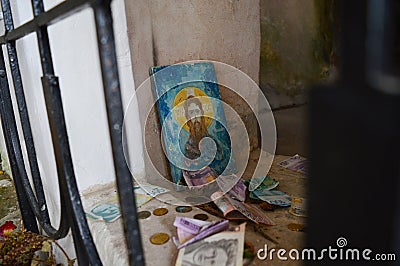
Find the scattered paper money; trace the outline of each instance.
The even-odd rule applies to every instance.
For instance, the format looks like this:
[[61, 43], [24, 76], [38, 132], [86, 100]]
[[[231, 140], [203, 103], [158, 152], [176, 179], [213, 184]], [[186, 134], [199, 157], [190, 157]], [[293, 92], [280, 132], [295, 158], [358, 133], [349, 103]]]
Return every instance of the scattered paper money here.
[[[240, 201], [244, 201], [246, 196], [246, 191], [247, 187], [241, 179], [234, 174], [223, 176], [218, 176], [213, 169], [209, 167], [206, 167], [198, 171], [187, 171], [183, 170], [183, 175], [188, 186], [197, 188], [206, 185], [211, 185], [211, 182], [217, 182], [212, 185], [209, 190], [211, 192], [208, 196], [217, 191], [227, 192], [231, 197], [236, 199]], [[205, 195], [207, 194], [205, 191]]]
[[[279, 184], [279, 182], [278, 181], [274, 179], [269, 176], [264, 176], [263, 178], [262, 176], [262, 181], [260, 181], [258, 186], [254, 189], [259, 190], [271, 190], [276, 188]], [[249, 180], [248, 180], [244, 183], [247, 185], [249, 185], [251, 181]]]
[[[256, 208], [243, 202], [246, 196], [246, 186], [243, 181], [233, 174], [226, 176], [221, 176], [216, 179], [218, 186], [211, 195], [211, 199], [221, 211], [228, 220], [241, 220], [248, 219], [257, 223], [261, 223], [271, 225], [275, 224], [269, 218]], [[183, 171], [185, 179], [189, 187], [192, 186], [201, 186], [214, 181], [215, 179], [211, 181], [211, 177], [215, 178], [215, 172], [210, 167], [206, 167], [196, 172]], [[272, 181], [266, 180], [266, 185], [271, 186], [277, 185], [277, 181]], [[233, 184], [235, 184], [226, 194], [222, 191], [227, 191]]]
[[174, 226], [177, 227], [178, 238], [179, 242], [178, 248], [181, 248], [189, 244], [200, 240], [208, 236], [219, 232], [228, 229], [229, 225], [228, 221], [224, 220], [215, 222], [207, 222], [199, 220], [189, 218], [185, 217], [176, 217], [174, 222]]
[[[120, 208], [118, 202], [118, 196], [116, 192], [106, 200], [91, 206], [89, 211], [86, 211], [87, 216], [92, 219], [107, 222], [112, 222], [121, 217]], [[168, 192], [169, 190], [164, 188], [148, 184], [143, 184], [141, 185], [135, 185], [134, 187], [136, 206], [139, 207], [143, 205], [158, 195]]]
[[169, 190], [165, 188], [149, 184], [142, 184], [138, 185], [134, 185], [135, 193], [145, 194], [150, 196], [155, 197], [159, 195], [164, 193], [169, 192]]
[[239, 220], [248, 219], [253, 221], [256, 223], [260, 223], [270, 225], [274, 225], [274, 222], [263, 213], [253, 206], [236, 200], [229, 197], [229, 195], [225, 195], [221, 192], [217, 192], [212, 195], [213, 201], [221, 211], [227, 219], [232, 220]]
[[[220, 176], [217, 180], [217, 182], [222, 191], [228, 191], [228, 193], [231, 197], [235, 199], [243, 202], [245, 200], [246, 196], [246, 186], [244, 182], [235, 175], [231, 173], [231, 175], [224, 176]], [[229, 190], [230, 186], [232, 188]]]
[[180, 228], [187, 232], [195, 235], [199, 233], [203, 227], [208, 225], [212, 223], [199, 220], [183, 217], [179, 217], [179, 216], [175, 218], [174, 225], [175, 227]]
[[215, 180], [218, 176], [213, 169], [207, 166], [197, 171], [190, 171], [182, 170], [182, 173], [184, 178], [186, 182], [189, 187], [198, 186], [202, 186], [207, 184]]
[[192, 238], [188, 240], [179, 246], [178, 245], [178, 249], [180, 249], [190, 244], [194, 243], [203, 239], [209, 236], [228, 229], [229, 227], [229, 221], [227, 220], [219, 220], [221, 221], [214, 222], [206, 226], [204, 226], [200, 232]]
[[197, 235], [189, 233], [181, 228], [177, 228], [178, 241], [176, 245], [177, 247], [186, 242], [195, 237]]
[[279, 165], [287, 169], [289, 169], [293, 171], [298, 172], [305, 174], [308, 174], [308, 168], [307, 159], [297, 154], [293, 156], [283, 161], [282, 161], [277, 165]]
[[179, 251], [178, 257], [176, 262], [176, 266], [210, 265], [217, 265], [236, 266], [243, 265], [243, 254], [244, 242], [245, 224], [241, 224], [237, 231], [227, 231], [218, 233], [186, 246]]
[[283, 192], [278, 190], [261, 190], [263, 191], [257, 190], [255, 190], [250, 193], [250, 197], [256, 199], [260, 199], [269, 203], [270, 204], [286, 207], [291, 206], [291, 197]]

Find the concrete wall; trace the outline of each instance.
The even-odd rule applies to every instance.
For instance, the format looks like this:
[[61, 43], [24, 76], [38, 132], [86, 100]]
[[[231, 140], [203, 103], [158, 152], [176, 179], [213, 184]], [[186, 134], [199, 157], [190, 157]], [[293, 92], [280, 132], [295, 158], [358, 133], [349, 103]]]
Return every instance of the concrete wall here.
[[334, 0], [323, 1], [315, 0], [261, 0], [261, 45], [260, 68], [260, 86], [267, 96], [272, 108], [306, 103], [306, 88], [325, 79], [329, 76], [330, 68], [330, 55], [332, 51], [332, 40], [334, 16], [333, 11]]
[[[257, 82], [259, 74], [260, 28], [260, 19], [259, 0], [243, 1], [231, 0], [209, 1], [200, 0], [186, 1], [175, 0], [171, 1], [155, 0], [132, 0], [126, 2], [126, 9], [128, 28], [135, 82], [138, 86], [149, 77], [149, 66], [168, 65], [184, 61], [201, 59], [219, 61], [236, 67], [244, 72]], [[149, 140], [148, 145], [152, 160], [163, 175], [168, 175], [167, 165], [161, 148], [159, 127], [154, 111], [147, 120], [146, 135]], [[222, 100], [232, 104], [233, 108], [239, 112], [250, 132], [250, 141], [253, 147], [258, 147], [257, 128], [250, 110], [238, 96], [226, 90], [221, 91]], [[149, 86], [148, 98], [139, 102], [144, 106], [152, 103], [152, 93]], [[140, 119], [145, 119], [144, 115], [142, 111]]]
[[[56, 75], [60, 76], [60, 84], [73, 162], [79, 188], [82, 191], [94, 185], [108, 183], [115, 180], [114, 170], [111, 151], [101, 77], [93, 12], [89, 8], [49, 27], [49, 33]], [[59, 223], [59, 207], [58, 184], [49, 128], [40, 78], [42, 76], [36, 38], [34, 33], [17, 42], [17, 47], [22, 77], [38, 160], [40, 170], [43, 180], [50, 215], [55, 226]], [[114, 0], [113, 6], [117, 52], [122, 90], [125, 105], [134, 93], [134, 86], [128, 41], [124, 4], [124, 0]], [[141, 130], [137, 126], [139, 119], [137, 114], [128, 124], [128, 141], [131, 154], [130, 163], [133, 173], [141, 173], [144, 168], [141, 150]], [[32, 18], [30, 0], [11, 1], [13, 10], [15, 25], [20, 25]], [[44, 1], [47, 10], [62, 1], [53, 0]], [[20, 135], [23, 143], [21, 126], [19, 126]], [[6, 153], [3, 145], [1, 153]], [[17, 110], [14, 98], [15, 112]], [[69, 251], [73, 252], [69, 244]]]

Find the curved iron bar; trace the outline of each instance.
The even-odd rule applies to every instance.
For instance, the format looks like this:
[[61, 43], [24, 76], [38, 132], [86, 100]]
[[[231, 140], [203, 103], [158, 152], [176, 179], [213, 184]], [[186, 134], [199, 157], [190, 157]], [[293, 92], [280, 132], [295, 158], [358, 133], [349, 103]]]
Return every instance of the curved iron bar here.
[[[66, 236], [71, 225], [78, 258], [80, 265], [102, 265], [96, 248], [90, 233], [82, 206], [73, 170], [71, 157], [66, 129], [58, 80], [54, 75], [47, 31], [47, 27], [43, 27], [37, 31], [43, 72], [45, 76], [42, 78], [43, 88], [46, 99], [46, 106], [50, 125], [54, 151], [56, 159], [61, 201], [61, 222], [58, 230], [52, 227], [48, 216], [47, 207], [44, 205], [39, 206], [39, 203], [33, 191], [27, 175], [23, 157], [17, 128], [14, 113], [6, 72], [3, 53], [1, 53], [0, 62], [0, 70], [3, 75], [1, 79], [2, 84], [1, 95], [2, 120], [4, 128], [7, 132], [8, 145], [7, 149], [14, 159], [14, 165], [18, 172], [18, 181], [22, 183], [22, 190], [19, 196], [26, 196], [31, 210], [45, 232], [51, 237], [57, 239]], [[18, 66], [18, 62], [14, 61], [15, 66], [13, 74], [13, 80], [17, 85], [16, 89], [19, 93], [17, 96], [20, 113], [22, 112], [21, 119], [29, 118], [27, 113], [25, 99], [20, 100], [24, 96], [20, 76], [19, 69], [15, 71]], [[7, 19], [11, 19], [10, 7], [8, 1], [3, 0], [2, 5], [3, 11], [8, 8]], [[24, 137], [26, 137], [26, 132], [30, 131], [30, 127], [29, 120], [23, 122], [24, 126]], [[35, 5], [35, 15], [37, 13], [38, 1], [32, 1], [32, 5]], [[12, 20], [8, 20], [8, 30], [12, 30], [11, 24]], [[16, 59], [16, 53], [11, 53], [11, 58]], [[6, 48], [15, 48], [14, 42]], [[35, 185], [41, 186], [41, 191], [43, 192], [41, 181]], [[44, 195], [41, 200], [45, 200]], [[42, 211], [47, 211], [44, 215]], [[33, 156], [30, 152], [29, 156]]]
[[[25, 195], [33, 213], [45, 231], [49, 231], [55, 237], [65, 236], [68, 232], [70, 224], [74, 229], [79, 231], [78, 237], [73, 238], [78, 242], [83, 242], [83, 246], [76, 243], [80, 247], [85, 246], [84, 252], [90, 252], [91, 256], [86, 255], [79, 261], [80, 265], [89, 265], [88, 260], [93, 265], [102, 265], [90, 234], [82, 207], [75, 178], [70, 172], [65, 169], [66, 175], [59, 175], [59, 183], [61, 202], [65, 202], [62, 206], [62, 210], [61, 214], [63, 223], [58, 230], [53, 229], [50, 224], [43, 223], [39, 207], [26, 173], [14, 114], [7, 78], [5, 74], [4, 53], [0, 53], [0, 76], [1, 88], [0, 92], [1, 104], [1, 116], [4, 129], [7, 134], [7, 149], [10, 156], [14, 158], [16, 163], [12, 164], [17, 168], [17, 173], [23, 186], [23, 193], [18, 196]], [[60, 97], [54, 97], [53, 101], [48, 104], [52, 106], [49, 109], [55, 104], [59, 105], [59, 108], [53, 108], [54, 118], [60, 120], [65, 129], [62, 117], [63, 116], [62, 107], [60, 103]], [[57, 87], [58, 83], [53, 81], [50, 90], [56, 95], [60, 95]], [[62, 143], [65, 144], [67, 140], [67, 136], [60, 136], [63, 134], [57, 134], [62, 139]], [[68, 152], [65, 148], [62, 151], [62, 157], [68, 156]], [[78, 258], [82, 250], [77, 250]], [[76, 210], [80, 208], [82, 213]], [[84, 260], [86, 263], [80, 263]], [[45, 88], [49, 88], [48, 84]]]
[[[24, 186], [25, 193], [29, 199], [38, 199], [36, 200], [30, 200], [32, 206], [31, 207], [38, 219], [39, 223], [48, 236], [54, 239], [65, 237], [69, 229], [69, 223], [66, 216], [66, 209], [64, 199], [61, 199], [61, 216], [59, 228], [55, 229], [51, 224], [49, 216], [39, 169], [37, 159], [28, 112], [26, 104], [19, 66], [17, 52], [15, 46], [15, 41], [7, 42], [7, 48], [15, 92], [25, 143], [33, 182], [35, 190], [35, 194], [33, 193], [26, 171], [23, 159], [20, 145], [13, 145], [13, 147], [18, 165], [18, 169], [20, 173], [21, 180]], [[11, 32], [14, 28], [12, 15], [9, 0], [2, 0], [2, 7], [6, 32]]]
[[[19, 180], [22, 184], [24, 194], [27, 198], [32, 211], [41, 226], [50, 237], [57, 239], [67, 235], [69, 228], [69, 223], [66, 217], [66, 207], [62, 205], [61, 223], [59, 229], [53, 228], [50, 223], [47, 223], [43, 220], [41, 208], [38, 203], [28, 178], [26, 171], [21, 148], [19, 136], [14, 115], [14, 109], [12, 105], [11, 95], [10, 93], [8, 81], [6, 76], [2, 77], [2, 88], [1, 97], [3, 105], [3, 111], [4, 113], [2, 117], [4, 118], [5, 128], [10, 133], [9, 145], [8, 150], [12, 155], [16, 162], [14, 171], [18, 171]], [[6, 71], [3, 53], [0, 54], [0, 70], [2, 73]]]
[[[120, 201], [130, 264], [135, 265], [144, 265], [144, 260], [133, 188], [133, 181], [123, 153], [122, 142], [122, 128], [123, 112], [118, 73], [111, 13], [110, 0], [70, 0], [62, 3], [45, 13], [42, 0], [31, 0], [35, 18], [14, 30], [12, 23], [11, 11], [8, 0], [1, 0], [3, 4], [3, 13], [9, 12], [8, 30], [1, 38], [1, 44], [7, 44], [17, 100], [21, 118], [25, 120], [23, 123], [24, 137], [28, 147], [34, 147], [18, 64], [15, 44], [16, 40], [35, 30], [37, 34], [43, 74], [42, 83], [51, 132], [53, 147], [56, 158], [57, 169], [62, 207], [62, 216], [65, 212], [66, 218], [61, 218], [68, 226], [60, 226], [58, 233], [51, 226], [46, 207], [44, 211], [39, 207], [45, 200], [39, 172], [36, 159], [36, 152], [28, 151], [29, 160], [31, 164], [31, 173], [40, 180], [34, 182], [37, 198], [35, 196], [27, 176], [25, 167], [8, 84], [3, 55], [0, 64], [0, 113], [9, 156], [20, 205], [25, 225], [29, 226], [28, 230], [38, 232], [36, 217], [44, 230], [56, 237], [61, 237], [71, 227], [79, 265], [102, 265], [100, 260], [89, 229], [78, 190], [73, 168], [58, 79], [54, 74], [47, 29], [47, 25], [54, 22], [59, 18], [65, 17], [72, 12], [90, 4], [94, 10], [104, 90], [116, 178]], [[65, 230], [60, 233], [61, 228]]]
[[23, 219], [25, 227], [29, 230], [33, 232], [39, 233], [37, 222], [29, 202], [28, 198], [25, 196], [24, 187], [19, 174], [17, 163], [12, 147], [12, 141], [13, 135], [10, 129], [9, 117], [7, 116], [7, 112], [10, 112], [6, 105], [10, 103], [5, 95], [6, 93], [7, 79], [4, 62], [3, 57], [2, 45], [0, 51], [1, 52], [0, 63], [0, 110], [1, 120], [6, 146], [8, 156], [10, 163], [13, 179], [18, 197], [18, 202], [20, 207], [21, 215]]

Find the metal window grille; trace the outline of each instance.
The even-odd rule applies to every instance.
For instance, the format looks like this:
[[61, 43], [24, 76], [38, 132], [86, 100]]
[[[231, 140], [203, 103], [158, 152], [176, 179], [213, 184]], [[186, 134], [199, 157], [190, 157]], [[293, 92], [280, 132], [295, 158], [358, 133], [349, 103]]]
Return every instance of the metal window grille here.
[[[134, 195], [132, 178], [123, 154], [122, 133], [123, 112], [118, 73], [111, 10], [111, 0], [68, 0], [45, 12], [42, 0], [31, 0], [34, 18], [21, 26], [14, 28], [12, 13], [9, 0], [1, 0], [2, 10], [5, 26], [5, 34], [0, 37], [1, 47], [6, 46], [11, 73], [23, 134], [27, 149], [27, 154], [33, 182], [33, 189], [28, 179], [16, 124], [3, 53], [0, 53], [0, 110], [2, 127], [23, 221], [27, 230], [38, 233], [40, 227], [50, 238], [57, 239], [65, 237], [71, 228], [79, 265], [102, 265], [101, 261], [90, 232], [82, 205], [76, 181], [65, 122], [62, 100], [58, 79], [54, 71], [47, 26], [52, 24], [84, 8], [92, 8], [95, 15], [95, 20], [99, 53], [109, 129], [118, 190], [130, 265], [144, 265], [144, 261]], [[36, 31], [42, 69], [42, 84], [56, 162], [60, 193], [61, 209], [61, 220], [59, 228], [54, 228], [51, 223], [47, 209], [45, 197], [38, 165], [29, 117], [24, 94], [24, 87], [22, 83], [15, 41]]]

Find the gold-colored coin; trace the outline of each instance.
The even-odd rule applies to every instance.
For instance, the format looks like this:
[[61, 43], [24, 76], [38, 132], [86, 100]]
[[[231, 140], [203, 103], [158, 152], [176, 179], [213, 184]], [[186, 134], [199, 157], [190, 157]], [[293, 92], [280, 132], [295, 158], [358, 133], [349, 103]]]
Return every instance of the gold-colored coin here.
[[150, 242], [155, 245], [161, 245], [167, 242], [168, 242], [169, 238], [170, 238], [168, 234], [164, 233], [156, 233], [150, 237]]
[[197, 214], [192, 217], [195, 219], [204, 221], [208, 220], [209, 216], [205, 214], [201, 213], [202, 214]]
[[192, 207], [188, 206], [177, 206], [176, 209], [177, 212], [182, 213], [186, 213], [192, 211]]
[[154, 215], [158, 216], [162, 216], [168, 213], [168, 209], [166, 208], [158, 208], [154, 210], [153, 213]]
[[305, 226], [301, 224], [293, 223], [292, 223], [287, 226], [289, 230], [294, 231], [298, 231], [296, 232], [303, 231], [305, 227]]
[[151, 213], [148, 211], [142, 211], [138, 212], [138, 218], [141, 219], [145, 219], [149, 217], [150, 215], [151, 217]]

